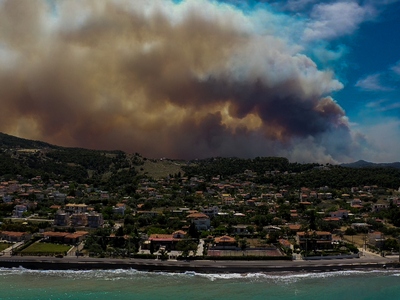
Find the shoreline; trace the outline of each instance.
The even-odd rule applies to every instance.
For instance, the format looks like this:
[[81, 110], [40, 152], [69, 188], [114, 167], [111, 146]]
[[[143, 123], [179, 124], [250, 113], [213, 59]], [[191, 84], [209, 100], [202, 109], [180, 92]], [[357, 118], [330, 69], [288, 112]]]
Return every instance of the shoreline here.
[[238, 273], [242, 274], [247, 273], [296, 272], [325, 272], [351, 270], [382, 270], [389, 269], [393, 270], [400, 269], [400, 262], [386, 259], [372, 261], [368, 260], [351, 259], [310, 261], [215, 261], [203, 260], [183, 261], [136, 259], [81, 258], [67, 257], [62, 258], [48, 257], [0, 257], [0, 267], [7, 268], [23, 268], [35, 270], [101, 270], [124, 269], [134, 269], [139, 271], [158, 272], [170, 272], [177, 273], [192, 272], [208, 274]]

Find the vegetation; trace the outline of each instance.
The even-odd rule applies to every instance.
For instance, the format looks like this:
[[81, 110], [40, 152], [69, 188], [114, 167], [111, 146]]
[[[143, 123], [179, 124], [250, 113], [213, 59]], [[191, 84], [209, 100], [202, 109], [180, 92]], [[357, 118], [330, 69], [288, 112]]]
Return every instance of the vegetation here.
[[39, 242], [37, 242], [32, 244], [28, 247], [19, 252], [23, 255], [48, 255], [63, 254], [65, 255], [67, 251], [71, 248], [71, 246], [58, 244]]
[[11, 247], [12, 244], [10, 243], [0, 243], [0, 252], [3, 251], [8, 248]]
[[[384, 186], [390, 188], [398, 188], [400, 177], [400, 169], [384, 167], [370, 168], [352, 168], [335, 165], [320, 165], [315, 163], [309, 164], [290, 163], [286, 158], [270, 157], [259, 158], [251, 159], [229, 158], [216, 158], [198, 161], [182, 168], [188, 176], [196, 176], [200, 175], [210, 179], [210, 177], [219, 175], [224, 176], [229, 176], [242, 174], [247, 170], [251, 170], [257, 174], [255, 180], [257, 183], [272, 184], [279, 186], [289, 185], [296, 188], [307, 187], [317, 187], [328, 186], [335, 189], [363, 185], [375, 185]], [[275, 173], [267, 173], [272, 171]]]
[[[103, 151], [52, 146], [44, 143], [20, 139], [0, 134], [0, 180], [4, 194], [4, 203], [0, 203], [0, 230], [36, 233], [39, 229], [72, 232], [78, 229], [71, 226], [51, 226], [46, 220], [53, 220], [58, 209], [66, 209], [66, 203], [87, 204], [89, 209], [102, 214], [105, 221], [105, 228], [91, 229], [86, 239], [84, 252], [92, 256], [107, 257], [136, 257], [140, 255], [151, 259], [156, 251], [159, 257], [167, 258], [170, 248], [151, 243], [146, 254], [140, 252], [140, 244], [148, 239], [151, 234], [170, 234], [182, 229], [186, 234], [185, 238], [173, 245], [185, 259], [195, 253], [200, 238], [204, 240], [203, 257], [211, 252], [215, 237], [226, 235], [234, 237], [236, 250], [239, 255], [267, 245], [278, 248], [282, 239], [287, 240], [285, 252], [289, 257], [292, 252], [287, 243], [292, 244], [296, 253], [306, 250], [296, 243], [296, 232], [290, 229], [287, 224], [301, 226], [298, 230], [310, 232], [311, 238], [307, 245], [308, 255], [328, 255], [334, 253], [355, 253], [359, 250], [353, 244], [362, 247], [367, 241], [367, 233], [379, 230], [385, 237], [386, 241], [379, 250], [392, 251], [399, 246], [397, 239], [400, 234], [400, 218], [399, 195], [400, 169], [381, 166], [362, 168], [353, 168], [347, 166], [293, 163], [282, 157], [259, 157], [252, 159], [230, 158], [215, 158], [185, 162], [165, 159], [154, 160], [144, 158], [138, 154], [127, 154], [121, 151]], [[345, 238], [346, 242], [340, 242], [330, 250], [318, 250], [316, 236], [312, 236], [312, 231], [326, 231]], [[207, 230], [198, 230], [192, 220], [187, 217], [190, 211], [202, 212], [216, 206], [220, 214], [211, 213]], [[34, 247], [41, 245], [33, 240], [18, 251], [22, 253], [35, 253]], [[331, 213], [343, 209], [349, 213], [341, 218], [330, 218]], [[48, 254], [66, 252], [46, 245], [51, 248], [37, 251]], [[21, 217], [15, 218], [16, 206], [27, 206]], [[365, 222], [366, 226], [358, 228], [350, 226], [355, 222]]]

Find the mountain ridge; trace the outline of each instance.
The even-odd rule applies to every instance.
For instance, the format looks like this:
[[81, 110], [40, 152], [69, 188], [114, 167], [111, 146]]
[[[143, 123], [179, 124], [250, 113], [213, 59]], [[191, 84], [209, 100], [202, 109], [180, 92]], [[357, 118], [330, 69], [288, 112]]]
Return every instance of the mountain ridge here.
[[[74, 149], [79, 150], [83, 150], [107, 153], [118, 153], [125, 152], [121, 150], [108, 150], [90, 149], [79, 147], [68, 147], [60, 146], [37, 140], [32, 140], [18, 137], [4, 133], [0, 132], [0, 148], [8, 148], [10, 147], [15, 148], [36, 149], [34, 148], [45, 149], [54, 149], [58, 150], [67, 149], [71, 150]], [[339, 166], [353, 168], [369, 168], [390, 167], [400, 169], [400, 162], [380, 163], [376, 163], [363, 160], [359, 160], [354, 162], [338, 164]]]
[[363, 160], [359, 160], [351, 163], [347, 163], [341, 164], [339, 165], [343, 167], [356, 168], [374, 168], [389, 167], [393, 168], [400, 169], [400, 162], [384, 163], [376, 163], [370, 162]]

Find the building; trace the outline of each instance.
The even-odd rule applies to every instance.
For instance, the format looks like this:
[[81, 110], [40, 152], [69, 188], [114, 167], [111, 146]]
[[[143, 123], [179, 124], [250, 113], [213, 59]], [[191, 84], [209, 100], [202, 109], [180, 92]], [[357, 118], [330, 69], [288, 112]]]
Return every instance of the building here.
[[83, 213], [87, 212], [87, 210], [88, 206], [85, 204], [70, 204], [72, 203], [65, 205], [65, 211], [71, 213]]
[[223, 235], [225, 236], [217, 237], [214, 240], [214, 246], [211, 248], [214, 250], [228, 249], [233, 250], [237, 250], [237, 243], [236, 239], [227, 235]]
[[190, 223], [194, 223], [197, 230], [201, 231], [210, 229], [210, 218], [206, 215], [204, 213], [200, 213], [196, 212], [198, 213], [193, 213], [188, 215], [187, 218], [192, 222]]
[[87, 218], [88, 214], [86, 213], [75, 213], [77, 214], [72, 214], [70, 217], [70, 222], [72, 226], [80, 227], [87, 226], [88, 224], [88, 220]]
[[119, 214], [123, 216], [125, 214], [126, 206], [124, 203], [118, 203], [113, 207], [113, 211], [115, 214]]
[[374, 203], [371, 208], [372, 212], [378, 212], [382, 210], [385, 210], [389, 208], [389, 204], [387, 203]]
[[201, 209], [202, 212], [211, 218], [217, 215], [218, 215], [219, 209], [217, 206], [212, 206], [214, 207], [206, 207]]
[[69, 214], [68, 214], [65, 212], [61, 211], [57, 211], [55, 215], [54, 221], [54, 225], [59, 226], [69, 226], [70, 222]]
[[330, 213], [330, 217], [333, 218], [338, 218], [342, 219], [344, 218], [348, 218], [349, 212], [348, 210], [340, 209], [339, 210], [331, 212]]
[[24, 213], [27, 212], [27, 206], [25, 205], [16, 205], [13, 212], [13, 217], [20, 218], [22, 218]]
[[87, 223], [88, 227], [93, 228], [98, 228], [103, 226], [104, 224], [104, 222], [103, 215], [100, 213], [91, 212], [91, 213], [87, 215]]
[[311, 232], [297, 232], [296, 238], [297, 242], [300, 246], [300, 249], [308, 251], [313, 250], [333, 249], [332, 240], [332, 235], [330, 232], [322, 231], [313, 231]]
[[20, 232], [4, 231], [0, 231], [0, 237], [3, 241], [4, 240], [11, 242], [18, 242], [27, 241], [31, 239], [31, 234], [27, 232]]
[[234, 234], [241, 235], [248, 235], [249, 233], [249, 232], [248, 228], [253, 226], [249, 225], [244, 225], [238, 224], [240, 225], [236, 225], [232, 226]]
[[46, 240], [52, 242], [70, 244], [76, 244], [82, 242], [88, 233], [89, 232], [83, 231], [77, 231], [73, 233], [63, 232], [55, 232], [49, 231], [51, 232], [44, 232], [43, 234], [44, 240]]
[[180, 230], [170, 234], [151, 234], [147, 241], [142, 245], [143, 250], [144, 249], [149, 248], [151, 243], [152, 243], [154, 247], [157, 251], [160, 247], [165, 247], [170, 250], [174, 250], [176, 248], [176, 244], [180, 241], [186, 237], [186, 232]]
[[373, 231], [375, 232], [368, 233], [368, 244], [374, 247], [380, 248], [383, 247], [385, 239], [383, 233], [378, 231]]

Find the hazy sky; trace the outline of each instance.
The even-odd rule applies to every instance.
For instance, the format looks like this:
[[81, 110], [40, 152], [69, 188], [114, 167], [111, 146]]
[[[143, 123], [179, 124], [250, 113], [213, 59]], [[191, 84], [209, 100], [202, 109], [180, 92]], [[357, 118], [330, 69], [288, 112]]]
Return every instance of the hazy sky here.
[[284, 156], [299, 162], [346, 162], [362, 159], [377, 162], [400, 161], [400, 0], [334, 1], [294, 0], [280, 1], [228, 0], [223, 1], [197, 0], [178, 1], [166, 0], [0, 0], [0, 131], [26, 138], [37, 139], [64, 146], [75, 146], [99, 149], [120, 149], [129, 152], [138, 152], [147, 157], [200, 158], [215, 156]]

